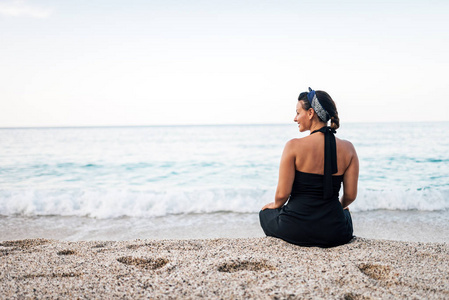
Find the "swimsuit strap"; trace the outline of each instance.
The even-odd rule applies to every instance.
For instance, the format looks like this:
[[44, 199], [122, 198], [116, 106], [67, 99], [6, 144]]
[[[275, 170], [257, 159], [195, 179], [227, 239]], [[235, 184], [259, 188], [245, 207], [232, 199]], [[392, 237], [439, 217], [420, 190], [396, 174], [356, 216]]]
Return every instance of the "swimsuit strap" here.
[[312, 134], [318, 132], [324, 133], [325, 137], [325, 145], [324, 150], [325, 154], [324, 165], [324, 171], [323, 184], [324, 188], [323, 195], [324, 199], [330, 198], [333, 194], [332, 174], [338, 173], [336, 150], [336, 142], [334, 134], [336, 131], [330, 127], [325, 126], [321, 128], [310, 133]]

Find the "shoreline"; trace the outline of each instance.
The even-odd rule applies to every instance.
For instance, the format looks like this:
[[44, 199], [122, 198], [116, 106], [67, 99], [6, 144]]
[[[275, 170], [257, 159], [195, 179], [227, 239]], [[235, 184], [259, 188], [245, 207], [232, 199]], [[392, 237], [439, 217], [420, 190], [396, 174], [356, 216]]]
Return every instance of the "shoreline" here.
[[[0, 242], [3, 240], [41, 238], [71, 241], [88, 241], [111, 240], [120, 241], [136, 239], [150, 239], [155, 240], [176, 239], [244, 238], [256, 238], [265, 236], [260, 226], [257, 213], [210, 213], [208, 214], [196, 214], [174, 215], [150, 218], [136, 218], [126, 217], [110, 219], [99, 219], [88, 217], [64, 216], [0, 216]], [[449, 211], [391, 211], [381, 210], [383, 211], [351, 212], [355, 236], [372, 239], [398, 240], [412, 242], [426, 242], [449, 243]]]
[[172, 240], [88, 241], [73, 242], [41, 239], [32, 239], [0, 242], [0, 296], [7, 298], [67, 298], [199, 298], [306, 298], [355, 299], [386, 298], [422, 298], [443, 299], [449, 297], [449, 245], [445, 243], [408, 242], [355, 238], [348, 244], [333, 248], [301, 247], [270, 237], [236, 238]]

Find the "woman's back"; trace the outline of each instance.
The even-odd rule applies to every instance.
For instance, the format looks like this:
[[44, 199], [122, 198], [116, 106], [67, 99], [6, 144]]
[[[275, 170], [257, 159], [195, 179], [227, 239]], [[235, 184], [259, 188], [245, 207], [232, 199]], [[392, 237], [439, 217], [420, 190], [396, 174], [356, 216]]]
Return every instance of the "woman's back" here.
[[[291, 140], [294, 141], [295, 163], [296, 170], [306, 173], [319, 174], [324, 175], [324, 134], [319, 132], [316, 133], [303, 138]], [[350, 164], [355, 153], [354, 148], [350, 142], [336, 138], [337, 162], [338, 171], [335, 175], [343, 175]]]

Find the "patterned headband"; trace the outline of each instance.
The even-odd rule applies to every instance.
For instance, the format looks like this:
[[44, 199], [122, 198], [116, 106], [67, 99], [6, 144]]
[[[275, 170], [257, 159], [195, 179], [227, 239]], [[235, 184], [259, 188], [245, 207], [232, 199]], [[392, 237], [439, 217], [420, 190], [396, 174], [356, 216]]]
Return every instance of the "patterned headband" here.
[[324, 109], [317, 98], [315, 90], [314, 90], [309, 87], [309, 92], [307, 95], [308, 100], [311, 106], [317, 114], [320, 120], [326, 123], [330, 118], [330, 116], [328, 112]]

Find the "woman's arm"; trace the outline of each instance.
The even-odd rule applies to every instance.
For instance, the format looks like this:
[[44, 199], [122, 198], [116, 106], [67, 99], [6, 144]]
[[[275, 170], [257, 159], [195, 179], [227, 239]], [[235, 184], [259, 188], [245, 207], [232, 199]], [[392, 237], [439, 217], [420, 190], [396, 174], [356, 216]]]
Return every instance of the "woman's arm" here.
[[263, 210], [267, 208], [273, 209], [282, 207], [289, 198], [291, 192], [294, 179], [295, 175], [295, 161], [296, 157], [294, 152], [294, 148], [295, 140], [290, 140], [286, 145], [283, 152], [281, 159], [279, 171], [279, 176], [278, 183], [275, 196], [275, 201], [264, 206], [262, 209]]
[[348, 142], [350, 146], [350, 149], [352, 153], [352, 157], [349, 165], [344, 174], [343, 183], [343, 195], [340, 200], [342, 207], [345, 209], [356, 199], [358, 186], [359, 168], [359, 162], [357, 154], [352, 144]]

